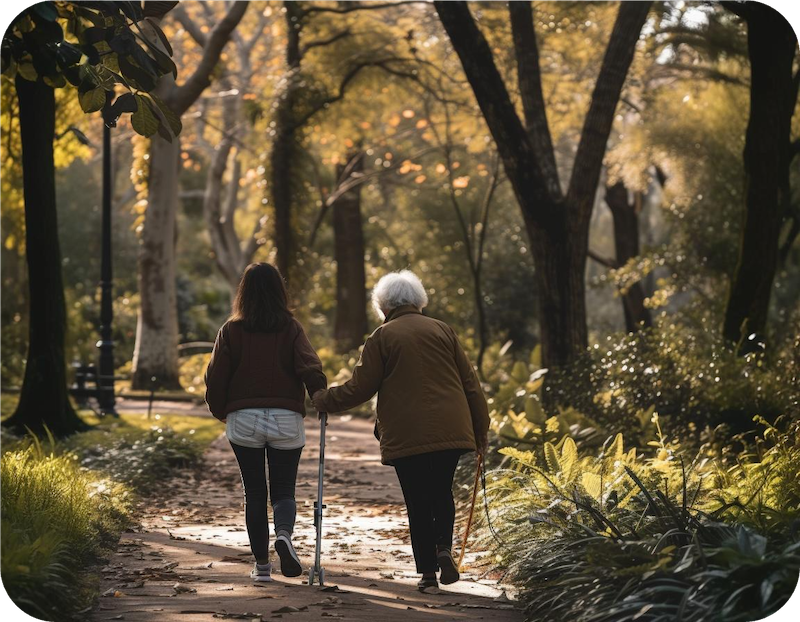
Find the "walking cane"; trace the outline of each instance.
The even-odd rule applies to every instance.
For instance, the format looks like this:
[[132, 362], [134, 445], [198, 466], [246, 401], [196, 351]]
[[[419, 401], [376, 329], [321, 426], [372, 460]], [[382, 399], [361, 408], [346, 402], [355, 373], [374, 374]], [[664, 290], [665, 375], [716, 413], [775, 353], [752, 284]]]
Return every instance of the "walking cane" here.
[[322, 525], [323, 510], [326, 506], [323, 503], [323, 488], [326, 432], [327, 422], [327, 413], [319, 412], [320, 428], [320, 440], [319, 463], [318, 484], [317, 499], [314, 504], [314, 522], [316, 530], [316, 542], [314, 566], [309, 570], [308, 585], [313, 585], [316, 579], [318, 585], [323, 586], [325, 579], [325, 572], [321, 565]]
[[457, 567], [458, 565], [459, 573], [464, 571], [462, 564], [466, 550], [468, 538], [469, 537], [473, 520], [475, 506], [483, 459], [483, 455], [478, 453], [476, 467], [472, 496], [468, 518]]

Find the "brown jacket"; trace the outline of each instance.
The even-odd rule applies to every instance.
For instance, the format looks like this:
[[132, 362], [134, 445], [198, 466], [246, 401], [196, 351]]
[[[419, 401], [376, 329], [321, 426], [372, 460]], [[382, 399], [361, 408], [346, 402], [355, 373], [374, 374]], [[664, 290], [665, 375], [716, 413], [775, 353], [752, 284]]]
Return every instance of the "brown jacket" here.
[[304, 383], [310, 395], [328, 385], [319, 358], [310, 343], [300, 323], [293, 317], [282, 331], [270, 333], [246, 331], [240, 322], [226, 322], [219, 330], [205, 377], [207, 388], [205, 398], [211, 413], [224, 422], [228, 413], [245, 408], [282, 408], [305, 414]]
[[479, 381], [453, 330], [445, 323], [423, 315], [412, 305], [395, 308], [366, 341], [359, 361], [349, 382], [324, 392], [318, 404], [331, 412], [345, 411], [369, 400], [374, 394], [378, 394], [376, 430], [380, 440], [382, 462], [389, 465], [395, 458], [448, 449], [476, 450], [476, 434], [483, 435], [489, 426], [488, 409]]

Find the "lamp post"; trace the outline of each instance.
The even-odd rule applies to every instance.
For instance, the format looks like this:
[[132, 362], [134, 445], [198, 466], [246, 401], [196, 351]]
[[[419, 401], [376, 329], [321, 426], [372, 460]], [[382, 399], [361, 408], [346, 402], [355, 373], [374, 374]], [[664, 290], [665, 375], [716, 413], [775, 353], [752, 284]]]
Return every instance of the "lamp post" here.
[[[112, 172], [111, 159], [111, 120], [103, 113], [104, 124], [103, 133], [102, 181], [102, 216], [101, 235], [102, 239], [101, 258], [101, 278], [100, 282], [101, 298], [100, 323], [100, 339], [96, 344], [99, 350], [99, 361], [97, 377], [98, 402], [102, 415], [118, 416], [115, 406], [114, 359], [113, 355], [114, 345], [112, 338], [113, 307], [112, 302], [113, 274], [112, 270], [111, 235]], [[107, 92], [106, 113], [113, 98], [113, 91]]]

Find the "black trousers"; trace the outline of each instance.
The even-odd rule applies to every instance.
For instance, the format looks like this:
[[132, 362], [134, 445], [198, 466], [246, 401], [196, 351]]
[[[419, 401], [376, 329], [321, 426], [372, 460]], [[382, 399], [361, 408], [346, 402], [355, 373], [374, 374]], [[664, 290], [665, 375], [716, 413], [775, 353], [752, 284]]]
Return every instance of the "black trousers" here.
[[295, 488], [302, 447], [291, 450], [281, 450], [270, 447], [262, 448], [249, 448], [231, 443], [240, 468], [244, 492], [246, 525], [252, 552], [258, 563], [266, 563], [268, 559], [269, 535], [267, 508], [267, 478], [265, 470], [265, 461], [269, 466], [269, 493], [273, 510], [276, 534], [281, 531], [293, 532], [296, 514]]
[[455, 515], [455, 507], [452, 490], [454, 474], [460, 457], [465, 451], [457, 449], [426, 453], [393, 460], [393, 464], [399, 479], [407, 508], [413, 552], [418, 573], [432, 573], [438, 569], [437, 553], [442, 550], [450, 550], [452, 545]]

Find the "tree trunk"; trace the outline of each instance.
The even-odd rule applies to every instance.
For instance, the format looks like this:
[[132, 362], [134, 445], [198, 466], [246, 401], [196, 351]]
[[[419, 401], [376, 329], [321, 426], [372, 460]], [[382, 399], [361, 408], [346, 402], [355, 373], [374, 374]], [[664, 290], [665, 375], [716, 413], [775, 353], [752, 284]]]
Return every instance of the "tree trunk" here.
[[180, 157], [180, 141], [176, 137], [171, 144], [157, 135], [151, 139], [148, 188], [148, 204], [140, 242], [138, 279], [140, 299], [133, 364], [132, 388], [139, 390], [151, 388], [151, 378], [155, 377], [155, 386], [165, 389], [176, 390], [181, 388], [178, 369], [178, 330], [175, 270], [176, 217], [178, 206], [178, 177]]
[[[293, 198], [292, 178], [295, 147], [294, 143], [295, 137], [291, 117], [290, 95], [288, 93], [286, 99], [279, 102], [277, 111], [275, 135], [270, 156], [270, 180], [272, 200], [275, 218], [275, 230], [276, 264], [283, 277], [288, 281], [290, 277], [290, 272], [295, 260], [295, 244], [291, 219]], [[289, 91], [294, 87], [288, 87]]]
[[526, 226], [532, 247], [539, 307], [540, 333], [543, 366], [549, 368], [563, 368], [573, 361], [586, 347], [587, 339], [585, 296], [585, 277], [586, 251], [575, 245], [574, 241], [567, 232], [566, 222], [561, 227], [553, 226], [546, 229], [537, 227], [526, 218]]
[[76, 414], [70, 402], [67, 387], [65, 358], [66, 311], [61, 268], [61, 258], [58, 234], [53, 148], [55, 121], [55, 98], [53, 89], [40, 81], [32, 82], [17, 76], [16, 81], [22, 150], [23, 182], [25, 209], [26, 258], [28, 270], [29, 304], [29, 342], [25, 373], [17, 410], [4, 424], [23, 433], [26, 427], [41, 435], [47, 427], [56, 437], [63, 437], [88, 427]]
[[[171, 144], [156, 134], [151, 138], [148, 189], [148, 203], [139, 251], [138, 283], [141, 297], [133, 359], [132, 389], [149, 389], [152, 377], [157, 387], [168, 389], [180, 389], [177, 349], [178, 343], [178, 326], [176, 302], [175, 265], [176, 219], [179, 202], [178, 181], [180, 166], [180, 140], [175, 136]], [[198, 66], [182, 85], [177, 85], [172, 74], [161, 76], [156, 92], [177, 116], [182, 116], [208, 86], [223, 49], [247, 9], [248, 2], [236, 2], [231, 4], [224, 18], [215, 25], [208, 37]], [[154, 45], [163, 46], [155, 32], [145, 27], [145, 34]]]
[[284, 279], [289, 280], [291, 269], [295, 262], [295, 244], [292, 223], [293, 188], [292, 177], [294, 170], [296, 115], [295, 109], [300, 82], [300, 68], [302, 57], [300, 45], [303, 11], [297, 2], [288, 1], [284, 3], [287, 31], [286, 56], [287, 70], [283, 86], [283, 91], [278, 94], [274, 121], [275, 123], [273, 143], [270, 155], [270, 179], [271, 195], [275, 217], [276, 264]]
[[[335, 255], [337, 266], [336, 297], [337, 302], [334, 335], [339, 351], [344, 352], [356, 349], [361, 345], [368, 330], [367, 313], [366, 279], [364, 262], [365, 248], [360, 206], [361, 196], [361, 185], [356, 185], [336, 199], [332, 206]], [[360, 173], [363, 169], [363, 153], [357, 153], [350, 158], [357, 158], [351, 168], [351, 173]], [[337, 179], [341, 179], [347, 166], [348, 163], [337, 165]]]
[[506, 173], [523, 214], [535, 264], [543, 363], [547, 368], [568, 366], [586, 347], [585, 268], [588, 249], [589, 224], [603, 159], [617, 104], [636, 46], [639, 34], [649, 12], [650, 2], [622, 2], [603, 60], [583, 127], [567, 192], [562, 194], [555, 167], [538, 72], [538, 53], [529, 3], [513, 2], [509, 7], [520, 92], [526, 124], [522, 123], [494, 60], [492, 49], [472, 17], [467, 2], [435, 1], [434, 5], [459, 59], [496, 144]]
[[[605, 186], [605, 200], [612, 214], [614, 233], [616, 261], [617, 266], [622, 267], [632, 258], [639, 256], [640, 252], [639, 241], [639, 214], [640, 208], [636, 200], [631, 204], [628, 199], [628, 191], [623, 182], [619, 181], [612, 186]], [[650, 311], [644, 305], [645, 296], [641, 281], [631, 284], [621, 296], [627, 333], [637, 332], [640, 328], [653, 326]], [[640, 203], [641, 196], [637, 195]]]
[[[723, 327], [724, 337], [731, 342], [741, 344], [745, 353], [756, 342], [764, 341], [765, 336], [771, 289], [778, 263], [778, 243], [781, 223], [785, 207], [788, 203], [791, 119], [797, 98], [792, 72], [793, 59], [797, 48], [797, 40], [791, 27], [779, 13], [764, 4], [748, 3], [741, 7], [741, 13], [748, 23], [748, 52], [751, 68], [750, 110], [744, 150], [745, 190], [745, 206], [739, 260], [732, 280]], [[750, 334], [755, 334], [758, 338], [749, 341]]]

